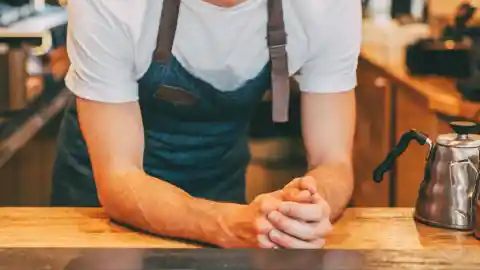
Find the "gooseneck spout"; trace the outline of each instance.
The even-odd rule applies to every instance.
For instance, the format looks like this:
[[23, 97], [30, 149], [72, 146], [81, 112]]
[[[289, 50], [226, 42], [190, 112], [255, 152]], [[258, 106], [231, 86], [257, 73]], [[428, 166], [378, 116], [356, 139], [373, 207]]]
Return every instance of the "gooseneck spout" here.
[[431, 151], [433, 147], [433, 143], [432, 142], [427, 135], [413, 129], [402, 135], [398, 143], [387, 156], [385, 160], [374, 170], [373, 175], [373, 180], [379, 184], [383, 179], [383, 175], [390, 170], [391, 170], [396, 160], [407, 148], [412, 140], [415, 140], [421, 145], [429, 144], [429, 151], [427, 157], [427, 161]]

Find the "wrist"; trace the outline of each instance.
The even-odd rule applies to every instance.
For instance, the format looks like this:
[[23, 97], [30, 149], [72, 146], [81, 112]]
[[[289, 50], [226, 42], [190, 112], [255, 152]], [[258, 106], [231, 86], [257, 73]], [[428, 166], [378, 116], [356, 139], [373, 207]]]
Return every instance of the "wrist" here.
[[198, 198], [194, 198], [188, 203], [192, 206], [188, 208], [200, 208], [202, 213], [201, 218], [197, 217], [194, 222], [198, 225], [197, 230], [200, 234], [196, 238], [207, 243], [215, 245], [223, 248], [231, 246], [235, 241], [236, 237], [235, 230], [235, 225], [238, 219], [237, 216], [241, 216], [239, 213], [244, 206], [238, 204], [215, 202]]
[[234, 204], [224, 204], [221, 208], [220, 213], [217, 219], [217, 225], [219, 229], [214, 235], [215, 239], [214, 240], [216, 245], [223, 248], [227, 248], [238, 247], [242, 241], [241, 240], [241, 231], [244, 226], [241, 225], [248, 223], [242, 221], [242, 217], [246, 217], [247, 209], [248, 206], [244, 205]]
[[354, 184], [352, 166], [350, 162], [345, 161], [343, 162], [331, 162], [318, 166], [307, 173], [307, 176], [312, 176], [315, 180], [318, 194], [326, 203], [330, 211], [330, 219], [332, 222], [338, 219], [341, 215], [343, 211], [347, 206], [352, 196]]

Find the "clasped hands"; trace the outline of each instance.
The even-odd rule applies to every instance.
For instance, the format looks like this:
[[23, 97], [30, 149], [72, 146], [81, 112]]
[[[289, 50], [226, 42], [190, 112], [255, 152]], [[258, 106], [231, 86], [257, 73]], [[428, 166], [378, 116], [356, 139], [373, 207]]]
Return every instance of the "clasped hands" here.
[[248, 207], [255, 213], [251, 216], [253, 223], [252, 230], [250, 235], [251, 245], [262, 248], [314, 249], [321, 248], [325, 245], [325, 235], [331, 231], [332, 227], [330, 220], [330, 208], [328, 204], [318, 193], [315, 179], [311, 177], [304, 177], [295, 179], [281, 190], [271, 193], [259, 195]]

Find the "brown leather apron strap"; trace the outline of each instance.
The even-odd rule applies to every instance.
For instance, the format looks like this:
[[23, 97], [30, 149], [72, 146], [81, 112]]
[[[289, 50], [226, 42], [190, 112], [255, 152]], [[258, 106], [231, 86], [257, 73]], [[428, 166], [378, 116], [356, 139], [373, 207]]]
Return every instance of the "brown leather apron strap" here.
[[172, 50], [176, 32], [179, 14], [181, 0], [164, 0], [163, 5], [161, 16], [159, 29], [157, 39], [157, 46], [154, 55], [154, 61], [164, 63], [168, 63], [172, 55]]
[[[271, 65], [271, 74], [273, 98], [272, 99], [272, 117], [274, 122], [288, 122], [289, 112], [290, 90], [288, 63], [288, 58], [286, 48], [287, 40], [283, 12], [283, 0], [268, 0], [268, 32], [267, 41], [269, 49]], [[154, 54], [154, 61], [165, 63], [169, 61], [172, 55], [172, 50], [177, 27], [181, 0], [164, 0], [157, 40], [157, 47]]]
[[290, 91], [288, 64], [288, 58], [286, 49], [287, 41], [287, 34], [285, 28], [283, 9], [283, 0], [268, 0], [268, 36], [267, 38], [270, 55], [271, 66], [272, 88], [273, 95], [272, 100], [272, 115], [273, 121], [279, 123], [284, 122], [288, 122], [289, 113]]

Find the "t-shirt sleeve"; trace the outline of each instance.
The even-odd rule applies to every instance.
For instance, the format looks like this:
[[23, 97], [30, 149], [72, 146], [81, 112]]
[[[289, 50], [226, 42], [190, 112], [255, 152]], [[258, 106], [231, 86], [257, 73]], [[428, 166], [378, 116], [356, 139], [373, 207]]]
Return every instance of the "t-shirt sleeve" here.
[[[309, 54], [307, 60], [301, 68], [299, 74], [296, 78], [302, 91], [317, 93], [333, 93], [347, 91], [356, 87], [357, 81], [356, 72], [361, 43], [362, 30], [361, 7], [361, 1], [357, 0], [335, 0], [331, 1], [322, 1], [331, 3], [327, 8], [328, 12], [324, 12], [320, 18], [310, 18], [306, 23], [306, 30], [309, 43]], [[322, 0], [317, 2], [321, 4]]]
[[134, 70], [134, 43], [126, 26], [110, 6], [118, 2], [116, 1], [80, 0], [70, 0], [68, 6], [69, 18], [67, 40], [67, 49], [71, 64], [65, 80], [67, 87], [77, 96], [85, 99], [109, 103], [120, 103], [138, 100], [138, 87]]

